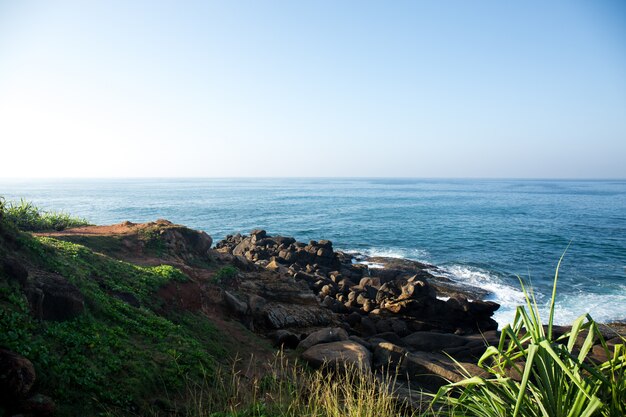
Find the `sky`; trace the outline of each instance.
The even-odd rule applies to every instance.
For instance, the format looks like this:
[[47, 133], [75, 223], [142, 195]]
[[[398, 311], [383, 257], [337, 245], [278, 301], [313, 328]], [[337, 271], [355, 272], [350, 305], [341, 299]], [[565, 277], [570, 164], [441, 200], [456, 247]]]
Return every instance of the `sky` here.
[[63, 1], [0, 0], [0, 177], [381, 177], [528, 178], [626, 178], [626, 1], [373, 1]]

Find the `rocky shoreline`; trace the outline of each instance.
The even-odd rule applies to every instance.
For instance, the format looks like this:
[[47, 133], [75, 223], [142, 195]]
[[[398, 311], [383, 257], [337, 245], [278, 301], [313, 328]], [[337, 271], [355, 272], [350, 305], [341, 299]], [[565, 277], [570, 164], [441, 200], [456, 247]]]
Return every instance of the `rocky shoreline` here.
[[[154, 295], [161, 301], [159, 311], [180, 310], [202, 315], [208, 319], [240, 322], [250, 331], [315, 367], [338, 369], [354, 367], [379, 375], [392, 370], [397, 376], [389, 390], [413, 407], [420, 407], [422, 390], [433, 392], [443, 385], [464, 379], [467, 374], [485, 376], [485, 371], [475, 365], [488, 345], [497, 345], [500, 339], [497, 322], [491, 318], [500, 305], [483, 299], [486, 293], [479, 288], [463, 286], [442, 276], [436, 266], [404, 259], [373, 257], [335, 250], [332, 242], [326, 240], [299, 242], [291, 237], [269, 235], [263, 230], [254, 230], [248, 235], [231, 235], [214, 244], [210, 235], [162, 220], [150, 223], [138, 224], [127, 222], [111, 226], [91, 226], [43, 234], [48, 237], [79, 243], [113, 258], [142, 265], [170, 265], [182, 271], [189, 280], [163, 285]], [[14, 258], [6, 257], [0, 266], [9, 280], [17, 280], [28, 301], [31, 313], [38, 321], [67, 321], [83, 315], [88, 305], [79, 289], [66, 278], [24, 266]], [[13, 377], [23, 371], [31, 378], [28, 383], [13, 383], [5, 389], [21, 389], [19, 396], [26, 398], [35, 376], [29, 361], [8, 351], [0, 351], [0, 376]], [[133, 293], [110, 290], [110, 295], [132, 308], [142, 308], [142, 303]], [[591, 360], [602, 361], [606, 352], [601, 346], [594, 346]], [[607, 330], [608, 345], [613, 345], [622, 340]], [[568, 328], [556, 327], [555, 333], [562, 335]]]
[[[370, 370], [398, 369], [403, 384], [432, 391], [449, 381], [459, 381], [462, 377], [459, 365], [479, 375], [483, 372], [474, 364], [489, 344], [495, 345], [498, 341], [497, 324], [491, 317], [499, 305], [493, 302], [476, 299], [482, 294], [478, 288], [465, 291], [453, 282], [433, 274], [434, 266], [408, 260], [378, 257], [372, 258], [333, 250], [332, 242], [325, 240], [302, 243], [290, 237], [270, 236], [263, 230], [255, 230], [249, 235], [232, 235], [219, 242], [215, 246], [221, 260], [238, 266], [241, 273], [224, 287], [224, 302], [250, 329], [271, 335], [276, 346], [298, 350], [306, 362], [317, 367], [326, 363], [334, 367], [357, 366]], [[367, 263], [375, 263], [377, 267], [370, 267]]]
[[[438, 274], [435, 266], [405, 259], [374, 257], [334, 250], [329, 240], [298, 242], [292, 237], [270, 236], [263, 230], [254, 230], [248, 235], [230, 235], [215, 245], [221, 260], [238, 266], [241, 273], [224, 288], [224, 301], [250, 329], [271, 335], [276, 346], [296, 350], [305, 361], [316, 367], [325, 365], [335, 367], [358, 366], [375, 372], [391, 369], [398, 371], [397, 389], [405, 399], [411, 390], [435, 391], [445, 383], [463, 380], [467, 373], [484, 376], [485, 372], [475, 365], [488, 345], [497, 345], [500, 338], [497, 322], [491, 317], [500, 306], [494, 302], [481, 300], [489, 294], [479, 288], [461, 285]], [[602, 349], [597, 348], [597, 361], [602, 359]], [[558, 327], [555, 332], [564, 333], [568, 328]]]

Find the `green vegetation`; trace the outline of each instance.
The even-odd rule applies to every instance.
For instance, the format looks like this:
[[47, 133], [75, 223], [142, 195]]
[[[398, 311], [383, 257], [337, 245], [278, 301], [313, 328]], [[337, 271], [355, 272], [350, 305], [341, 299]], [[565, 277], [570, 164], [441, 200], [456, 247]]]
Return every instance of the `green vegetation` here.
[[[573, 322], [570, 330], [559, 337], [555, 337], [553, 324], [558, 270], [558, 265], [555, 275], [547, 329], [542, 324], [533, 291], [522, 286], [526, 299], [526, 306], [518, 306], [513, 323], [503, 327], [499, 347], [488, 347], [478, 364], [490, 373], [490, 378], [469, 377], [465, 380], [442, 388], [434, 399], [435, 403], [444, 404], [450, 415], [535, 417], [626, 416], [626, 352], [623, 342], [610, 349], [596, 323], [589, 315], [583, 315]], [[599, 364], [588, 358], [594, 343], [599, 341], [607, 359]]]
[[226, 284], [236, 276], [238, 272], [237, 268], [233, 266], [228, 265], [219, 269], [215, 274], [212, 279], [214, 283], [219, 284]]
[[[78, 288], [85, 301], [85, 312], [67, 321], [40, 321], [33, 317], [26, 296], [29, 292], [8, 278], [0, 267], [0, 345], [27, 357], [35, 366], [37, 374], [37, 390], [52, 396], [60, 406], [60, 415], [90, 415], [99, 410], [111, 410], [121, 415], [141, 413], [166, 392], [173, 397], [185, 390], [184, 380], [198, 380], [213, 373], [217, 365], [216, 358], [225, 358], [224, 338], [204, 315], [164, 308], [156, 292], [164, 286], [184, 285], [189, 279], [179, 270], [167, 265], [144, 267], [120, 261], [95, 253], [84, 246], [47, 237], [34, 237], [16, 230], [11, 218], [0, 219], [0, 260], [9, 256], [28, 266], [30, 283], [47, 276], [62, 277]], [[127, 295], [138, 303], [127, 303], [119, 294]]]
[[85, 219], [74, 217], [64, 212], [44, 211], [38, 208], [31, 203], [21, 199], [19, 203], [9, 202], [5, 202], [0, 196], [0, 208], [3, 214], [2, 215], [5, 219], [15, 224], [20, 230], [29, 231], [58, 231], [73, 227], [85, 226], [89, 224]]

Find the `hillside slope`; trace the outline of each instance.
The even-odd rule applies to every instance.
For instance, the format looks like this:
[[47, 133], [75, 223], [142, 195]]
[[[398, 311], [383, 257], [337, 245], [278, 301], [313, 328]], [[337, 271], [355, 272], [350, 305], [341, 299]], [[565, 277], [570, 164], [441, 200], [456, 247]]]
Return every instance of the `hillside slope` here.
[[[268, 345], [248, 331], [239, 322], [227, 320], [217, 312], [204, 309], [212, 301], [200, 299], [201, 294], [211, 294], [210, 290], [199, 291], [199, 276], [203, 275], [206, 281], [220, 268], [209, 252], [211, 241], [208, 235], [164, 222], [153, 223], [124, 236], [137, 246], [133, 247], [122, 237], [110, 232], [99, 243], [108, 246], [108, 252], [91, 240], [95, 251], [85, 246], [48, 236], [36, 236], [16, 230], [11, 224], [0, 222], [0, 347], [23, 356], [32, 362], [36, 376], [35, 383], [24, 381], [23, 386], [12, 386], [18, 395], [2, 395], [0, 403], [6, 413], [20, 410], [28, 396], [36, 395], [26, 407], [39, 408], [43, 416], [54, 407], [58, 415], [90, 415], [103, 410], [142, 414], [151, 409], [166, 408], [184, 388], [185, 381], [202, 379], [209, 376], [236, 351], [269, 352]], [[135, 258], [135, 263], [110, 257], [111, 252]]]

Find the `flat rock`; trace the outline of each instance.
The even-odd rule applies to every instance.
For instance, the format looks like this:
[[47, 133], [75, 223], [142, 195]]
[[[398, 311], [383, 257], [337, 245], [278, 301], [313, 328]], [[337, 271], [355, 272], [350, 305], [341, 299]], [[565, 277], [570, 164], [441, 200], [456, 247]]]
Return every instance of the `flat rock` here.
[[371, 355], [370, 351], [360, 344], [351, 340], [343, 340], [334, 342], [318, 344], [308, 349], [302, 354], [302, 358], [311, 365], [315, 367], [327, 366], [336, 370], [345, 370], [354, 367], [359, 368], [364, 371], [371, 371]]

